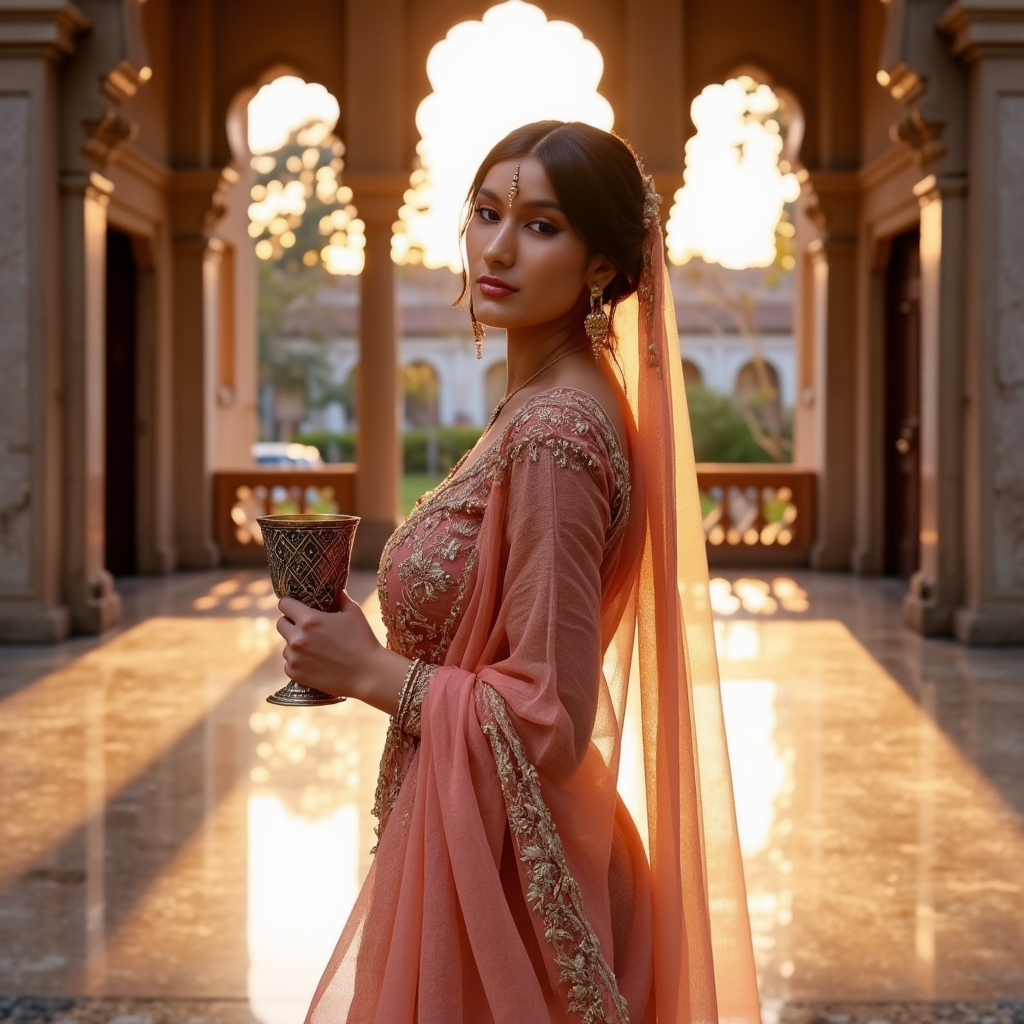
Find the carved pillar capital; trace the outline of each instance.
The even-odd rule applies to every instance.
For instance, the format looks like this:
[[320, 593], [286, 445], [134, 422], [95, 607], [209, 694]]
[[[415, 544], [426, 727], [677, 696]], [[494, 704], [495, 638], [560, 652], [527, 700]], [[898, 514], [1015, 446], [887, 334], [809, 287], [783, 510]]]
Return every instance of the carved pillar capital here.
[[230, 166], [219, 169], [196, 169], [175, 171], [171, 178], [168, 191], [171, 211], [172, 230], [176, 243], [179, 238], [207, 236], [226, 212], [225, 194], [239, 179], [238, 172]]
[[39, 0], [39, 2], [7, 3], [0, 6], [0, 56], [36, 56], [56, 62], [62, 62], [75, 52], [77, 37], [91, 27], [91, 22], [76, 5], [65, 0]]
[[1024, 4], [1015, 4], [993, 0], [956, 0], [938, 20], [938, 28], [951, 38], [950, 48], [953, 54], [969, 64], [986, 57], [1011, 55], [1024, 56]]
[[403, 202], [403, 194], [410, 186], [409, 176], [405, 174], [383, 173], [385, 174], [346, 174], [343, 182], [353, 190], [353, 201], [359, 212], [359, 216], [368, 226], [379, 225], [389, 228], [398, 218], [398, 212]]
[[809, 171], [802, 182], [805, 193], [805, 210], [807, 215], [821, 232], [826, 243], [833, 244], [840, 239], [856, 240], [859, 224], [860, 184], [854, 172]]

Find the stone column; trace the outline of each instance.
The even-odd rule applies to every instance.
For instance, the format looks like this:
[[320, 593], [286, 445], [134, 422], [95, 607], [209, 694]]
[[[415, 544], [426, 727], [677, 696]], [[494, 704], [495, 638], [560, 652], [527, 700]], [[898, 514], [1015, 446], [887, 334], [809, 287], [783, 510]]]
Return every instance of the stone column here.
[[964, 176], [947, 174], [926, 176], [915, 189], [920, 201], [921, 307], [920, 569], [913, 577], [903, 605], [906, 624], [924, 635], [944, 635], [951, 632], [954, 612], [961, 599], [963, 582], [963, 465], [963, 389], [964, 261], [967, 187]]
[[398, 321], [394, 267], [390, 254], [392, 230], [407, 178], [393, 175], [350, 175], [345, 180], [354, 190], [354, 201], [366, 227], [365, 265], [361, 278], [360, 352], [359, 363], [357, 512], [362, 518], [353, 555], [354, 564], [363, 568], [376, 568], [383, 546], [398, 524], [401, 465], [399, 428], [398, 347]]
[[217, 267], [220, 244], [209, 232], [220, 211], [219, 195], [222, 179], [221, 171], [176, 172], [171, 185], [173, 286], [174, 478], [175, 541], [179, 565], [186, 568], [209, 568], [219, 564], [219, 550], [214, 538], [214, 519], [212, 474], [213, 452], [212, 422], [215, 397], [216, 322], [211, 323], [211, 311], [216, 309]]
[[0, 642], [50, 642], [65, 637], [72, 622], [61, 591], [62, 531], [62, 394], [60, 328], [63, 297], [61, 293], [57, 135], [59, 114], [57, 65], [74, 51], [74, 37], [90, 25], [75, 5], [55, 1], [50, 3], [5, 3], [0, 9], [0, 217], [0, 408]]
[[105, 409], [106, 307], [105, 294], [107, 207], [112, 184], [96, 172], [83, 174], [64, 174], [61, 181], [63, 281], [64, 401], [64, 591], [77, 633], [97, 634], [113, 626], [120, 617], [121, 602], [105, 566]]
[[343, 120], [347, 150], [345, 183], [354, 189], [354, 202], [366, 226], [366, 261], [361, 280], [357, 509], [362, 518], [353, 553], [354, 565], [375, 569], [383, 546], [398, 522], [399, 511], [399, 479], [397, 325], [394, 268], [390, 258], [391, 231], [408, 184], [412, 153], [407, 150], [408, 133], [414, 126], [407, 93], [405, 60], [406, 6], [401, 0], [379, 0], [346, 4], [346, 83]]
[[955, 633], [963, 643], [1024, 643], [1024, 435], [1024, 281], [1020, 270], [1024, 265], [1024, 121], [1024, 3], [1019, 0], [961, 0], [951, 6], [938, 25], [952, 38], [952, 52], [969, 66], [970, 190], [967, 206], [967, 257], [964, 383], [964, 599], [954, 618]]
[[808, 213], [821, 231], [821, 237], [809, 247], [814, 263], [814, 293], [812, 314], [815, 325], [815, 355], [814, 414], [818, 484], [817, 513], [817, 538], [812, 550], [812, 566], [824, 570], [845, 570], [851, 566], [855, 531], [855, 481], [856, 345], [858, 186], [854, 174], [839, 172], [815, 172], [808, 179], [813, 194], [808, 203]]
[[665, 202], [661, 212], [663, 222], [667, 221], [674, 193], [683, 183], [684, 143], [690, 129], [684, 75], [685, 31], [685, 5], [677, 0], [631, 0], [623, 9], [625, 24], [625, 109], [621, 113], [624, 132], [644, 160], [646, 170], [653, 175]]

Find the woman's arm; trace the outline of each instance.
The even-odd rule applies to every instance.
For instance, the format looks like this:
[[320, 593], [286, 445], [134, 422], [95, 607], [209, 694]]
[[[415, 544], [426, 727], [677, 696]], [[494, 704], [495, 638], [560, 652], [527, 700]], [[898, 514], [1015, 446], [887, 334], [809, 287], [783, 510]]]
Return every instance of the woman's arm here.
[[376, 638], [359, 604], [344, 593], [341, 608], [336, 614], [317, 611], [292, 598], [282, 598], [278, 605], [283, 617], [277, 623], [278, 632], [285, 638], [284, 663], [289, 678], [300, 684], [337, 695], [356, 698], [391, 715], [397, 710], [399, 694], [412, 661], [382, 646]]

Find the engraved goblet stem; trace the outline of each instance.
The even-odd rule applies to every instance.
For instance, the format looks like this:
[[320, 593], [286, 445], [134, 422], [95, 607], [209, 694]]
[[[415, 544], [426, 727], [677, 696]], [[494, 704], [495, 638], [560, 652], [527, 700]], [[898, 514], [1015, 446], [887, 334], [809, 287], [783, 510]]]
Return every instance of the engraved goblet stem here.
[[[354, 516], [333, 514], [284, 514], [260, 517], [257, 521], [261, 529], [272, 583], [277, 597], [292, 597], [319, 611], [338, 611], [341, 594], [348, 581], [353, 539], [360, 518]], [[303, 686], [290, 679], [287, 685], [267, 698], [270, 703], [289, 706], [317, 706], [339, 703], [346, 698]]]

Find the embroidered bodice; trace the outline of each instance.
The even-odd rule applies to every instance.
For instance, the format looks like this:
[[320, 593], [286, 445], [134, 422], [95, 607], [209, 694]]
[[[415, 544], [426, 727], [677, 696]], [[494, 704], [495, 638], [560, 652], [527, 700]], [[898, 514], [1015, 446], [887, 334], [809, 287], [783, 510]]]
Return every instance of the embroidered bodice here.
[[442, 664], [463, 614], [477, 564], [477, 541], [493, 487], [505, 485], [514, 464], [525, 459], [537, 462], [545, 451], [565, 472], [590, 473], [603, 482], [610, 471], [614, 483], [604, 553], [606, 558], [620, 538], [629, 514], [629, 468], [614, 428], [598, 402], [585, 392], [567, 387], [546, 391], [526, 401], [499, 437], [465, 470], [466, 455], [439, 486], [424, 496], [384, 547], [378, 574], [378, 592], [389, 648], [409, 658], [418, 658], [435, 665]]

